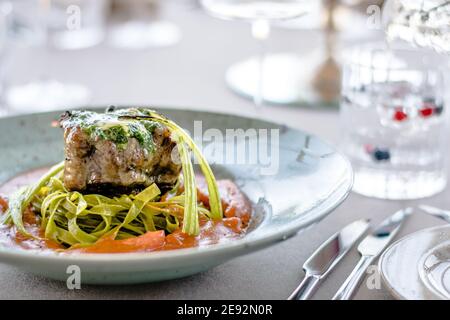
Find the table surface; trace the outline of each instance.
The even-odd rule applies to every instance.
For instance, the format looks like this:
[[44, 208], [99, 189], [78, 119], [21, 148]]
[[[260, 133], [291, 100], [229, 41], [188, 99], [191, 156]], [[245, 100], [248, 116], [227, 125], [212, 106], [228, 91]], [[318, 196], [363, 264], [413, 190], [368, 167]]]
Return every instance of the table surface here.
[[[19, 83], [45, 76], [86, 85], [93, 93], [91, 104], [96, 105], [140, 105], [165, 106], [225, 112], [274, 120], [315, 134], [335, 144], [339, 138], [338, 114], [336, 110], [318, 109], [307, 109], [279, 106], [266, 106], [256, 112], [252, 103], [233, 94], [224, 84], [224, 72], [229, 65], [256, 52], [257, 48], [250, 36], [248, 24], [220, 21], [207, 16], [199, 10], [179, 7], [166, 13], [167, 18], [178, 24], [182, 32], [182, 40], [176, 46], [133, 51], [114, 49], [103, 46], [77, 51], [58, 51], [44, 52], [36, 48], [17, 48], [13, 54], [9, 83]], [[128, 286], [93, 286], [83, 285], [81, 290], [68, 290], [65, 284], [24, 273], [12, 267], [0, 264], [0, 299], [24, 298], [29, 299], [227, 299], [285, 299], [303, 278], [302, 264], [315, 249], [332, 234], [350, 222], [362, 218], [371, 218], [374, 224], [402, 207], [417, 204], [417, 201], [383, 201], [352, 194], [343, 204], [317, 225], [292, 238], [266, 249], [235, 259], [204, 273], [175, 281]], [[321, 46], [322, 36], [318, 31], [275, 29], [268, 43], [268, 51], [305, 53]], [[354, 248], [335, 269], [315, 294], [314, 299], [330, 299], [356, 264], [358, 257], [358, 252]], [[444, 224], [438, 220], [418, 213], [409, 218], [397, 238], [426, 227]], [[370, 290], [363, 284], [355, 299], [393, 299], [384, 287]], [[437, 196], [427, 199], [426, 203], [442, 207], [450, 205], [446, 191]], [[350, 45], [355, 39], [343, 39], [343, 45]]]

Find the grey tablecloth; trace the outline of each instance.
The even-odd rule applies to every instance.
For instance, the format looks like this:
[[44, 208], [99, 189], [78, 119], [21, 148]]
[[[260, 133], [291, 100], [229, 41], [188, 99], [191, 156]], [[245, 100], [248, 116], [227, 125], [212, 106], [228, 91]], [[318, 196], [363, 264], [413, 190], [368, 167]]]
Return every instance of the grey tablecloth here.
[[[15, 51], [9, 79], [10, 83], [18, 83], [37, 78], [43, 75], [65, 81], [79, 82], [89, 87], [93, 91], [92, 104], [97, 105], [117, 104], [166, 106], [209, 110], [254, 116], [269, 119], [306, 130], [334, 143], [339, 140], [338, 116], [335, 110], [308, 110], [290, 107], [268, 106], [256, 112], [252, 103], [236, 96], [225, 87], [223, 78], [226, 67], [238, 60], [253, 54], [257, 49], [249, 34], [248, 25], [216, 20], [195, 9], [168, 11], [168, 18], [180, 25], [183, 35], [182, 41], [173, 47], [135, 51], [125, 51], [101, 46], [85, 50], [45, 53], [38, 49], [22, 48]], [[354, 220], [361, 218], [371, 218], [375, 224], [396, 210], [414, 202], [387, 201], [375, 200], [352, 194], [341, 206], [316, 226], [284, 242], [267, 249], [233, 260], [202, 274], [179, 280], [152, 284], [128, 286], [91, 286], [83, 285], [81, 290], [69, 291], [65, 284], [23, 273], [11, 267], [0, 264], [0, 299], [24, 298], [37, 299], [99, 299], [103, 298], [170, 299], [285, 299], [304, 276], [300, 266], [305, 260], [320, 244], [341, 227]], [[269, 51], [308, 52], [321, 44], [321, 35], [315, 31], [275, 30], [269, 43]], [[330, 299], [358, 260], [358, 255], [355, 248], [321, 286], [314, 298], [319, 299]], [[425, 227], [442, 224], [439, 220], [421, 215], [414, 215], [408, 220], [399, 237]], [[357, 295], [356, 299], [393, 299], [385, 288], [368, 290], [364, 284]], [[450, 205], [446, 192], [425, 201], [430, 204], [444, 207]]]

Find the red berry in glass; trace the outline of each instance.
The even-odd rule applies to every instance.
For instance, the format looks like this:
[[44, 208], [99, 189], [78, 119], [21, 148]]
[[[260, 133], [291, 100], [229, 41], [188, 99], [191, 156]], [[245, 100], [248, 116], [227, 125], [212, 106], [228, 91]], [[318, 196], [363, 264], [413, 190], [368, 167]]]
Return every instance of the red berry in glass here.
[[400, 107], [396, 107], [394, 112], [393, 119], [394, 120], [400, 122], [401, 122], [407, 119], [408, 117], [408, 115], [402, 110], [404, 109]]
[[432, 115], [435, 108], [435, 105], [432, 103], [425, 102], [422, 107], [419, 111], [420, 115], [423, 117], [428, 117]]

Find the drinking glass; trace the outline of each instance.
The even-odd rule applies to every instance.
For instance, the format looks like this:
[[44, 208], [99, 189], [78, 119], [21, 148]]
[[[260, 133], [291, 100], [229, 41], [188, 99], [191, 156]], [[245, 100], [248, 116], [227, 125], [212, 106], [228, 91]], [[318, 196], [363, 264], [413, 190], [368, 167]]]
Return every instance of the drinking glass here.
[[[269, 37], [271, 28], [271, 23], [297, 18], [306, 14], [312, 4], [317, 2], [309, 0], [199, 0], [206, 12], [215, 17], [227, 20], [237, 20], [250, 22], [251, 26], [251, 33], [254, 39], [258, 41], [260, 49], [258, 57], [249, 64], [239, 64], [231, 67], [227, 73], [227, 81], [231, 87], [242, 87], [238, 82], [235, 86], [235, 82], [244, 80], [251, 87], [247, 90], [253, 98], [255, 105], [258, 106], [262, 105], [265, 99], [265, 91], [266, 87], [263, 81], [267, 78], [265, 75], [265, 61], [266, 57], [265, 46], [265, 40]], [[293, 61], [282, 56], [280, 63], [288, 64]]]
[[[56, 47], [67, 49], [77, 49], [92, 45], [98, 41], [96, 34], [101, 31], [94, 31], [95, 27], [83, 29], [91, 15], [98, 15], [97, 7], [106, 1], [95, 1], [96, 5], [92, 5], [90, 0], [76, 0], [72, 2], [64, 0], [14, 0], [9, 2], [12, 6], [11, 18], [12, 22], [11, 32], [13, 38], [10, 45], [11, 52], [24, 47], [28, 50], [32, 48], [37, 53], [33, 56], [37, 65], [48, 63], [47, 54]], [[50, 110], [65, 107], [76, 107], [86, 104], [90, 98], [90, 90], [79, 83], [62, 82], [48, 75], [47, 72], [43, 72], [38, 78], [18, 83], [9, 83], [5, 91], [5, 102], [8, 106], [9, 111], [15, 113]], [[61, 20], [70, 19], [71, 9], [71, 3], [79, 8], [81, 21], [86, 21], [81, 23], [80, 29], [65, 30], [66, 25]], [[13, 59], [15, 55], [11, 54]]]
[[49, 43], [59, 49], [81, 49], [91, 47], [96, 45], [103, 41], [105, 36], [106, 21], [108, 6], [108, 0], [39, 0], [45, 3], [49, 8], [47, 15], [47, 34]]
[[340, 115], [342, 127], [341, 147], [353, 164], [355, 173], [354, 191], [367, 196], [388, 199], [414, 199], [433, 195], [445, 189], [447, 178], [447, 159], [448, 127], [447, 114], [444, 101], [445, 87], [441, 57], [434, 52], [389, 47], [384, 44], [370, 44], [352, 49], [344, 69], [341, 109]]
[[88, 0], [16, 0], [10, 1], [13, 7], [14, 19], [14, 31], [19, 39], [24, 42], [37, 44], [47, 41], [49, 46], [57, 49], [68, 50], [88, 48], [98, 44], [104, 39], [107, 13], [108, 9], [108, 0], [98, 0], [94, 1]]
[[389, 39], [400, 39], [419, 46], [432, 48], [439, 52], [450, 53], [450, 1], [446, 0], [387, 0], [383, 9], [383, 18], [387, 35]]
[[8, 113], [6, 106], [3, 101], [4, 83], [5, 72], [7, 63], [8, 53], [8, 43], [9, 37], [8, 30], [10, 30], [10, 16], [12, 8], [10, 3], [0, 0], [0, 116], [4, 115]]
[[[174, 45], [180, 41], [181, 37], [181, 30], [176, 24], [163, 18], [164, 12], [168, 6], [175, 6], [176, 3], [169, 3], [165, 0], [113, 0], [113, 18], [114, 22], [110, 28], [107, 39], [107, 43], [112, 47], [124, 49], [140, 49], [164, 47]], [[181, 9], [182, 3], [177, 0], [179, 7], [175, 9]]]

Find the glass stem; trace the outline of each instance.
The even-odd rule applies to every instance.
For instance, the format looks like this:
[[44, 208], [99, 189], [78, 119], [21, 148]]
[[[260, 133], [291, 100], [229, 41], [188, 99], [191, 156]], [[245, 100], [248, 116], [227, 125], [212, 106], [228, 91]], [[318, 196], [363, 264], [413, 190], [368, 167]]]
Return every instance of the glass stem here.
[[44, 37], [43, 42], [46, 50], [49, 45], [49, 24], [51, 5], [52, 5], [51, 0], [41, 0], [37, 3], [39, 3], [39, 10], [40, 16], [39, 16], [42, 35]]
[[266, 55], [266, 47], [265, 49], [266, 42], [265, 40], [269, 37], [270, 31], [270, 24], [268, 20], [264, 19], [260, 19], [252, 21], [252, 36], [258, 41], [259, 51], [257, 59], [257, 78], [256, 89], [253, 96], [254, 104], [258, 107], [263, 105], [264, 99], [264, 67]]

